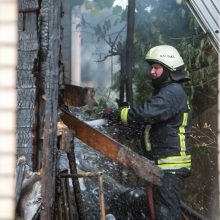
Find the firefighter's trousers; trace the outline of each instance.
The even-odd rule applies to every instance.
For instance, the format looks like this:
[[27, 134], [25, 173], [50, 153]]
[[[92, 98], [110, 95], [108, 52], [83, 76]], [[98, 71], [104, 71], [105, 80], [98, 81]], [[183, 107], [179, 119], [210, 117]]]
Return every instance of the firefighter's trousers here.
[[181, 220], [184, 218], [183, 217], [181, 213], [180, 203], [181, 197], [181, 192], [183, 185], [184, 181], [184, 177], [180, 175], [176, 174], [166, 173], [165, 174], [162, 181], [162, 186], [158, 187], [159, 186], [153, 186], [153, 194], [154, 206], [156, 214], [156, 219], [159, 220]]

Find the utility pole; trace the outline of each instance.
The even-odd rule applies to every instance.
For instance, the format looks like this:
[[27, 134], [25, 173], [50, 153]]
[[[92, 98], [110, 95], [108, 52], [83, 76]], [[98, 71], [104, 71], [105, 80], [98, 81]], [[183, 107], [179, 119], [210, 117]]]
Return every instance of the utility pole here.
[[128, 0], [128, 7], [127, 26], [127, 31], [126, 50], [126, 101], [129, 102], [130, 105], [133, 106], [133, 97], [132, 82], [132, 78], [133, 72], [132, 74], [133, 60], [133, 44], [134, 28], [134, 24], [135, 6], [135, 0]]

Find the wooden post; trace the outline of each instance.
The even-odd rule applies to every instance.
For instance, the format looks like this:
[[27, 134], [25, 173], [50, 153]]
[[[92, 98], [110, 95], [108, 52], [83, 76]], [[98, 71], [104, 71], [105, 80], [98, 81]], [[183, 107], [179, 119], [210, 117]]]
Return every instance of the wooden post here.
[[105, 205], [104, 196], [103, 179], [103, 173], [101, 172], [92, 173], [90, 172], [86, 172], [84, 173], [80, 173], [66, 174], [64, 173], [60, 174], [60, 178], [73, 178], [71, 179], [75, 180], [79, 178], [88, 177], [98, 177], [99, 183], [99, 192], [100, 208], [100, 220], [105, 220], [106, 217], [105, 212]]
[[105, 218], [106, 215], [105, 214], [105, 204], [104, 195], [103, 180], [103, 175], [101, 172], [98, 178], [99, 178], [99, 191], [100, 207], [100, 218], [101, 220], [105, 220], [106, 216]]
[[128, 8], [127, 27], [127, 31], [126, 50], [126, 77], [127, 75], [126, 82], [126, 101], [129, 102], [130, 105], [133, 106], [133, 99], [132, 80], [133, 74], [132, 70], [133, 64], [133, 44], [134, 26], [135, 8], [135, 0], [128, 0]]
[[59, 39], [60, 33], [60, 8], [61, 1], [57, 0], [41, 0], [40, 19], [40, 29], [41, 33], [40, 40], [40, 73], [39, 71], [40, 76], [41, 84], [37, 86], [41, 86], [41, 93], [39, 99], [42, 102], [41, 115], [40, 114], [42, 124], [41, 125], [43, 134], [42, 135], [42, 157], [42, 179], [41, 181], [42, 185], [42, 189], [41, 193], [42, 197], [42, 206], [40, 219], [51, 220], [55, 218], [54, 214], [55, 200], [55, 188], [56, 166], [57, 135], [58, 107], [58, 93], [59, 71], [59, 53], [60, 43]]
[[[75, 198], [76, 205], [79, 217], [80, 220], [85, 220], [86, 218], [85, 216], [83, 202], [80, 187], [78, 179], [74, 178], [72, 178], [72, 182], [74, 190]], [[67, 153], [67, 154], [69, 161], [70, 170], [72, 174], [77, 174], [76, 160], [75, 157], [74, 147], [74, 143], [72, 143], [72, 147], [71, 145]]]

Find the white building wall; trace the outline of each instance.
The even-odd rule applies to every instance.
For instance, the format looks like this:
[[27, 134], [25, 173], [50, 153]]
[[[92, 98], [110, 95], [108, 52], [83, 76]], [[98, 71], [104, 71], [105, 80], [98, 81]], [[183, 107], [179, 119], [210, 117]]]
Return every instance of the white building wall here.
[[81, 21], [79, 16], [76, 15], [72, 17], [72, 48], [71, 67], [71, 84], [81, 86], [81, 38], [80, 27], [80, 23]]
[[17, 0], [0, 0], [0, 220], [8, 220], [15, 219], [15, 175], [16, 157], [15, 159], [16, 151], [16, 138], [15, 134], [16, 128], [16, 74], [17, 52]]

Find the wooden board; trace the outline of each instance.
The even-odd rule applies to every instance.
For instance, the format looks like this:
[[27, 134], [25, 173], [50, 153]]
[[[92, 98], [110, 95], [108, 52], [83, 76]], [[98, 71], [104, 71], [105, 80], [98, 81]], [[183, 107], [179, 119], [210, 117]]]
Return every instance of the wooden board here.
[[62, 108], [62, 112], [60, 116], [61, 120], [71, 129], [75, 132], [75, 136], [83, 142], [90, 146], [101, 153], [105, 156], [114, 161], [126, 167], [130, 168], [134, 171], [136, 175], [146, 180], [147, 181], [157, 185], [161, 184], [161, 178], [163, 174], [162, 170], [152, 164], [152, 162], [146, 158], [134, 152], [125, 146], [116, 141], [110, 137], [91, 127], [87, 124], [76, 117], [66, 109]]

